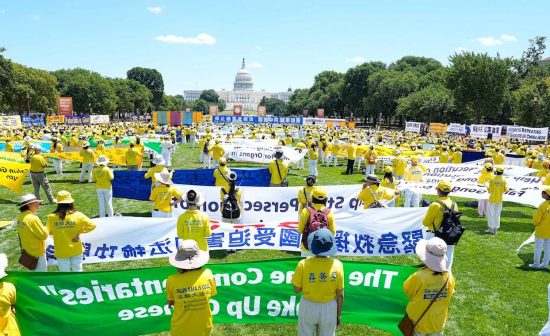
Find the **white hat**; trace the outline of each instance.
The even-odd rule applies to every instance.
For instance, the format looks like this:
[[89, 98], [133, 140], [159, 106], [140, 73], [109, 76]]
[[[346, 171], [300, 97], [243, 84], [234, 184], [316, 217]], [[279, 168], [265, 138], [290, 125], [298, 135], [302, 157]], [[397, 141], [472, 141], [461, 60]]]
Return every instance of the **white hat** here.
[[153, 160], [153, 164], [158, 165], [164, 165], [165, 163], [165, 161], [161, 155], [155, 155], [154, 159]]
[[185, 202], [193, 204], [197, 206], [201, 206], [205, 200], [205, 196], [201, 193], [196, 191], [197, 190], [190, 189], [184, 196], [183, 198]]
[[174, 184], [173, 183], [171, 179], [171, 174], [167, 172], [163, 172], [159, 173], [155, 173], [154, 176], [157, 181], [158, 182], [162, 184], [170, 185]]
[[105, 156], [103, 155], [99, 155], [96, 161], [96, 164], [99, 165], [107, 165], [109, 163], [109, 159]]
[[208, 262], [209, 258], [209, 253], [200, 249], [196, 241], [189, 239], [187, 240], [183, 240], [180, 244], [177, 252], [169, 257], [169, 263], [176, 268], [189, 270], [199, 268], [203, 266]]
[[87, 141], [85, 141], [84, 143], [83, 141], [82, 147], [89, 147], [90, 145], [91, 144]]
[[37, 199], [37, 197], [33, 194], [27, 194], [22, 196], [21, 195], [21, 200], [18, 206], [18, 207], [22, 207], [25, 205], [35, 202], [42, 202], [41, 200]]
[[419, 240], [416, 246], [416, 253], [419, 257], [426, 265], [427, 267], [436, 272], [443, 272], [447, 271], [447, 258], [446, 254], [447, 248], [447, 244], [441, 238], [435, 237], [428, 240], [423, 239]]
[[8, 265], [8, 259], [6, 254], [2, 253], [0, 255], [0, 279], [6, 277], [8, 273], [4, 272]]
[[42, 146], [39, 144], [33, 144], [33, 146], [32, 146], [34, 150], [42, 150]]
[[29, 136], [26, 136], [24, 139], [25, 142], [28, 142], [32, 140], [33, 139]]
[[236, 181], [237, 179], [237, 175], [234, 171], [230, 171], [226, 176], [229, 181]]

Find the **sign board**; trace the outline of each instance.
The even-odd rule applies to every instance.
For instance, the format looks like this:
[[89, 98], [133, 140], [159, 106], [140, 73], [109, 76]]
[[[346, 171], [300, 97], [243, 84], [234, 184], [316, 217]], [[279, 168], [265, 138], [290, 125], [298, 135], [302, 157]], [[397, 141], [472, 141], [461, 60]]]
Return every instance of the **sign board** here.
[[437, 123], [430, 123], [429, 128], [429, 132], [432, 133], [446, 133], [447, 131], [447, 124]]
[[22, 127], [21, 118], [19, 115], [13, 115], [9, 116], [0, 116], [0, 129], [5, 128], [12, 129], [16, 128], [20, 128]]
[[64, 115], [52, 115], [46, 117], [46, 122], [48, 125], [53, 124], [60, 124], [64, 123], [65, 117]]
[[423, 123], [417, 122], [406, 122], [406, 124], [405, 131], [408, 132], [420, 133], [421, 132], [422, 124]]
[[59, 115], [72, 116], [73, 114], [73, 106], [72, 97], [59, 97], [58, 100], [58, 113]]
[[548, 137], [548, 127], [544, 128], [533, 128], [518, 126], [507, 126], [507, 136], [511, 139], [516, 139], [532, 141], [547, 141]]
[[241, 104], [234, 104], [233, 107], [233, 112], [234, 116], [242, 116], [243, 112], [243, 108]]
[[491, 139], [496, 140], [500, 139], [501, 133], [501, 126], [487, 125], [471, 125], [471, 133], [470, 135], [474, 138], [482, 139], [493, 138]]
[[316, 117], [319, 118], [324, 118], [324, 113], [325, 113], [324, 109], [317, 109]]
[[219, 114], [219, 110], [218, 110], [219, 108], [217, 104], [213, 104], [209, 105], [209, 114], [212, 115], [217, 115]]
[[267, 111], [266, 110], [266, 106], [258, 105], [257, 111], [257, 115], [260, 116], [265, 116]]

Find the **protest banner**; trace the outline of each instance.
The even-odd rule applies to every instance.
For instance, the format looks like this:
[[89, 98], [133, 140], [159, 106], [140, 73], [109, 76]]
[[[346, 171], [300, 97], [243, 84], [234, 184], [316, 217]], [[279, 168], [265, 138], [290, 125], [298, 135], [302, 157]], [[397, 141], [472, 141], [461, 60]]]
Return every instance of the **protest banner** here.
[[0, 151], [0, 162], [17, 163], [25, 163], [25, 161], [22, 156], [18, 153], [2, 151]]
[[0, 163], [0, 186], [3, 186], [17, 193], [21, 192], [22, 186], [26, 179], [28, 173], [30, 169], [30, 165], [25, 163], [10, 162], [1, 160]]
[[266, 116], [267, 112], [266, 110], [266, 106], [260, 105], [258, 105], [257, 110], [257, 115], [260, 116]]
[[128, 120], [132, 122], [147, 122], [147, 123], [151, 122], [152, 118], [152, 114], [150, 113], [146, 113], [144, 114], [131, 114], [128, 116]]
[[20, 128], [22, 127], [21, 118], [19, 115], [10, 115], [6, 116], [0, 116], [0, 129], [15, 129]]
[[[15, 285], [18, 289], [17, 318], [23, 335], [62, 335], [67, 336], [96, 335], [141, 335], [169, 331], [172, 311], [166, 304], [166, 278], [176, 273], [175, 267], [162, 267], [102, 272], [67, 273], [45, 273], [11, 272], [5, 280]], [[214, 275], [218, 295], [211, 298], [210, 303], [214, 321], [214, 333], [217, 324], [230, 323], [297, 323], [300, 297], [292, 291], [291, 279], [299, 258], [236, 263], [211, 264], [206, 266]], [[402, 289], [404, 281], [419, 268], [418, 267], [347, 261], [342, 261], [345, 273], [346, 302], [343, 307], [342, 322], [373, 327], [397, 334], [397, 325], [402, 317], [408, 300]]]
[[429, 126], [429, 132], [432, 133], [446, 133], [447, 131], [447, 124], [439, 123], [430, 123]]
[[[40, 140], [41, 141], [33, 140], [32, 143], [34, 144], [38, 144], [40, 145], [42, 149], [42, 153], [49, 153], [51, 150], [51, 143], [50, 141], [46, 141]], [[23, 141], [12, 141], [13, 149], [14, 147], [14, 152], [18, 153], [22, 150], [24, 143]], [[0, 151], [5, 151], [6, 149], [6, 144], [4, 141], [0, 142]]]
[[447, 133], [451, 134], [464, 135], [466, 134], [466, 126], [462, 124], [451, 123], [447, 128]]
[[[110, 164], [116, 165], [120, 165], [125, 166], [126, 162], [125, 155], [128, 148], [108, 148], [102, 151], [96, 152], [96, 155], [104, 155], [110, 160]], [[47, 157], [64, 160], [65, 161], [71, 161], [82, 162], [82, 157], [79, 151], [67, 151], [59, 153], [49, 153], [43, 156]]]
[[63, 124], [65, 119], [65, 115], [52, 115], [46, 117], [46, 122], [48, 125], [55, 124]]
[[242, 104], [233, 104], [233, 115], [236, 116], [242, 116], [243, 112], [243, 108]]
[[44, 114], [34, 114], [30, 115], [23, 115], [21, 118], [23, 127], [44, 126], [45, 124], [45, 118]]
[[232, 143], [222, 143], [222, 145], [225, 150], [225, 157], [236, 161], [245, 162], [268, 163], [276, 159], [274, 157], [276, 149], [281, 149], [283, 152], [283, 160], [289, 162], [295, 163], [304, 158], [308, 151], [286, 146], [273, 146], [265, 145], [261, 143], [249, 143], [245, 145], [240, 145]]
[[110, 122], [110, 118], [109, 115], [90, 115], [90, 124], [107, 124]]
[[212, 116], [212, 123], [249, 123], [258, 124], [262, 123], [277, 124], [288, 124], [301, 125], [303, 121], [303, 117], [286, 117], [250, 116]]
[[340, 126], [340, 122], [344, 122], [345, 124], [345, 119], [338, 119], [322, 118], [316, 117], [318, 118], [303, 118], [303, 124], [306, 125], [319, 125], [321, 126], [326, 125], [327, 122], [331, 122], [334, 124], [339, 124]]
[[470, 133], [471, 137], [479, 139], [486, 139], [490, 138], [494, 140], [496, 140], [500, 139], [501, 135], [501, 131], [502, 127], [501, 126], [489, 125], [471, 125], [470, 128]]
[[420, 133], [421, 131], [422, 123], [416, 122], [406, 122], [405, 131], [405, 132], [409, 132]]
[[68, 116], [72, 116], [73, 112], [72, 97], [59, 97], [58, 100], [58, 114], [61, 115]]
[[64, 120], [66, 125], [72, 125], [70, 126], [77, 125], [86, 125], [90, 124], [90, 115], [66, 115]]
[[544, 128], [533, 128], [518, 126], [508, 126], [506, 131], [506, 135], [511, 139], [516, 139], [530, 141], [539, 141], [543, 142], [548, 140], [548, 127]]

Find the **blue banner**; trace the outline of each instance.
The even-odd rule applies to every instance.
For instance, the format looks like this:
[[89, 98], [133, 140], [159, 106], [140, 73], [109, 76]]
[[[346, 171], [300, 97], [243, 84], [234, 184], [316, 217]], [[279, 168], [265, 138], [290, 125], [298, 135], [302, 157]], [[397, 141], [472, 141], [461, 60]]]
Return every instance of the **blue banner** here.
[[75, 115], [71, 116], [65, 116], [64, 121], [65, 119], [65, 124], [70, 125], [86, 125], [90, 124], [90, 116], [88, 115]]
[[43, 115], [30, 115], [32, 116], [23, 115], [21, 118], [23, 127], [42, 126], [46, 125], [45, 124], [45, 116]]
[[[116, 170], [114, 173], [115, 177], [112, 183], [113, 193], [113, 197], [141, 200], [149, 200], [151, 185], [151, 179], [144, 179], [145, 171], [138, 171]], [[215, 169], [196, 169], [194, 170], [176, 170], [173, 175], [173, 183], [178, 184], [213, 186], [216, 184], [213, 175]], [[270, 175], [267, 168], [254, 168], [250, 169], [231, 169], [238, 174], [237, 186], [248, 186], [267, 187], [270, 183]]]
[[141, 115], [137, 114], [129, 114], [128, 117], [128, 121], [135, 122], [151, 122], [152, 118], [152, 114], [150, 113], [146, 113]]
[[212, 121], [215, 123], [252, 123], [257, 124], [261, 123], [280, 124], [293, 124], [300, 125], [304, 122], [302, 117], [271, 117], [249, 116], [213, 116]]
[[[42, 153], [50, 153], [51, 149], [51, 142], [47, 141], [33, 141], [32, 143], [40, 144], [42, 148]], [[22, 141], [13, 141], [11, 142], [14, 148], [14, 152], [21, 152], [22, 147], [24, 142]], [[6, 142], [2, 141], [1, 143], [0, 141], [0, 151], [5, 151], [6, 149]]]

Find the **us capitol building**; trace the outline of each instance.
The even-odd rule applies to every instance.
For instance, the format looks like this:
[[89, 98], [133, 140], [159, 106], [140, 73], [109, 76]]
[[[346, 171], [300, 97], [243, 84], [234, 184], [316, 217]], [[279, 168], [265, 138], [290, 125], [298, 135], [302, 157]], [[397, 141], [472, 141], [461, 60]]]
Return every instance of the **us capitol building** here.
[[[243, 58], [241, 69], [236, 74], [232, 92], [224, 89], [217, 91], [219, 98], [224, 100], [227, 105], [226, 110], [232, 110], [234, 104], [241, 104], [244, 111], [256, 111], [259, 104], [263, 97], [270, 98], [276, 98], [288, 102], [293, 92], [290, 87], [286, 92], [272, 93], [263, 91], [254, 91], [252, 77], [246, 66], [245, 59]], [[187, 101], [194, 101], [198, 100], [203, 90], [184, 90], [184, 99]]]

